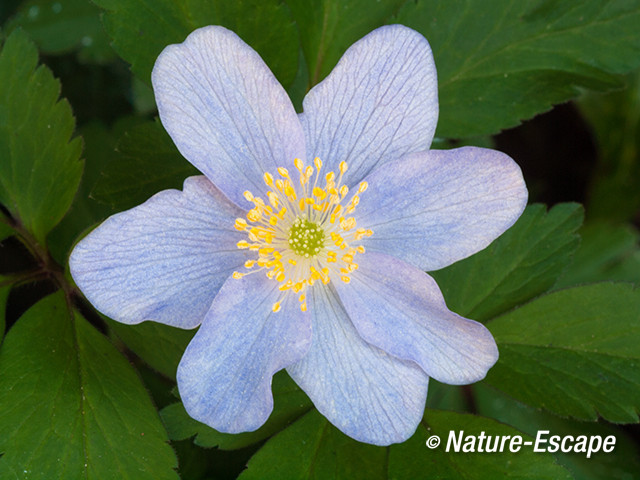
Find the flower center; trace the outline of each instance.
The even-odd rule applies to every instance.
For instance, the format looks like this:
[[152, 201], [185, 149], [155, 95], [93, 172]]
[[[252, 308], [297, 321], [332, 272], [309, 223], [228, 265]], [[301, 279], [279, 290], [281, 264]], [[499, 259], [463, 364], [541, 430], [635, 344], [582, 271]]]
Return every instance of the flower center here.
[[362, 239], [373, 234], [371, 230], [356, 227], [356, 219], [352, 216], [360, 200], [359, 195], [367, 189], [367, 182], [361, 182], [355, 194], [349, 196], [349, 187], [340, 184], [347, 167], [345, 162], [340, 162], [338, 179], [333, 171], [324, 175], [324, 185], [319, 184], [322, 161], [317, 157], [314, 161], [315, 169], [311, 166], [305, 166], [299, 158], [294, 163], [299, 173], [299, 182], [293, 182], [287, 170], [281, 167], [277, 169], [280, 178], [275, 179], [270, 173], [264, 173], [264, 182], [269, 188], [267, 195], [268, 203], [248, 191], [244, 192], [244, 197], [255, 206], [247, 212], [246, 218], [235, 219], [235, 229], [247, 232], [248, 239], [237, 242], [237, 247], [257, 252], [257, 259], [246, 261], [244, 265], [248, 272], [233, 272], [233, 278], [238, 279], [246, 275], [262, 271], [269, 278], [280, 283], [279, 289], [282, 293], [272, 307], [273, 312], [279, 311], [283, 297], [290, 292], [298, 296], [301, 310], [307, 311], [306, 289], [318, 281], [328, 285], [332, 278], [337, 278], [346, 283], [350, 283], [350, 274], [358, 268], [353, 256], [366, 252], [363, 246], [358, 244]]
[[317, 224], [311, 222], [304, 217], [297, 217], [289, 231], [289, 246], [293, 252], [306, 258], [315, 257], [324, 246], [325, 233]]

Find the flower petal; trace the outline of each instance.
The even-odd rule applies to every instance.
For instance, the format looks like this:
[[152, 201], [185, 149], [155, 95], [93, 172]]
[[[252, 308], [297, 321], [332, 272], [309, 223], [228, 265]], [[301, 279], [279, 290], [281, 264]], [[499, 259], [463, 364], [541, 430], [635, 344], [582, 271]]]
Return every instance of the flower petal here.
[[309, 291], [313, 324], [313, 343], [307, 355], [300, 361], [287, 369], [292, 378], [308, 395], [319, 411], [341, 431], [357, 440], [378, 445], [386, 445], [404, 441], [412, 435], [422, 417], [427, 393], [428, 377], [417, 365], [394, 358], [375, 347], [364, 342], [349, 319], [333, 288], [315, 284]]
[[356, 211], [358, 226], [373, 229], [373, 235], [365, 240], [367, 248], [400, 258], [427, 271], [439, 269], [484, 249], [496, 238], [514, 224], [526, 206], [527, 192], [520, 168], [510, 157], [498, 151], [473, 147], [467, 147], [451, 150], [434, 150], [413, 154], [377, 170], [367, 178], [368, 188]]
[[279, 295], [278, 283], [261, 274], [252, 274], [240, 279], [230, 279], [224, 284], [196, 335], [187, 348], [178, 368], [177, 377], [180, 394], [186, 409], [190, 416], [222, 432], [235, 433], [256, 430], [266, 421], [273, 408], [273, 399], [271, 391], [271, 380], [274, 373], [300, 359], [307, 351], [311, 342], [311, 327], [309, 315], [301, 312], [296, 298], [291, 295], [284, 298], [280, 312], [272, 313], [272, 307]]
[[481, 380], [498, 359], [497, 346], [490, 332], [480, 323], [466, 319], [448, 310], [436, 282], [421, 270], [393, 257], [373, 252], [368, 252], [359, 256], [358, 271], [351, 273], [351, 283], [336, 282], [336, 288], [344, 305], [356, 328], [364, 340], [401, 359], [414, 361], [431, 377], [441, 382], [455, 385], [472, 383]]
[[235, 219], [244, 213], [233, 204], [204, 176], [185, 179], [184, 191], [166, 190], [158, 193], [142, 205], [110, 217], [75, 246], [70, 258], [70, 271], [75, 281], [90, 302], [102, 313], [123, 323], [136, 324], [147, 319], [182, 328], [192, 328], [200, 324], [225, 279], [244, 262], [246, 253], [237, 249], [235, 243], [243, 237], [234, 228]]
[[263, 174], [266, 170], [274, 173], [277, 166], [291, 166], [295, 157], [303, 159], [305, 154], [303, 132], [295, 111], [285, 91], [257, 53], [234, 33], [222, 27], [211, 26], [195, 30], [182, 44], [170, 45], [160, 54], [153, 69], [152, 80], [161, 121], [182, 154], [231, 199], [239, 205], [246, 205], [241, 193], [248, 189], [255, 193], [264, 191]]
[[347, 185], [355, 184], [376, 167], [412, 152], [426, 150], [430, 145], [436, 126], [438, 114], [437, 85], [436, 71], [430, 47], [425, 38], [415, 31], [400, 25], [392, 25], [379, 28], [352, 45], [346, 52], [329, 76], [313, 88], [304, 99], [301, 119], [307, 141], [307, 154], [320, 157], [330, 170], [337, 170], [339, 162], [346, 161], [349, 167], [344, 179]]

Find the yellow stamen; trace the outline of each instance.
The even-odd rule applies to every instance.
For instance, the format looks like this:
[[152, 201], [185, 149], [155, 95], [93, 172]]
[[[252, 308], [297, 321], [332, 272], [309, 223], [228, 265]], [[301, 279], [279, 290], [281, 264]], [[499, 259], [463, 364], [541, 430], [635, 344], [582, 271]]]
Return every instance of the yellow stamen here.
[[[359, 195], [368, 189], [367, 181], [360, 182], [356, 192], [347, 203], [349, 187], [341, 183], [348, 165], [343, 161], [338, 166], [339, 178], [334, 171], [321, 175], [323, 163], [317, 156], [311, 165], [305, 165], [301, 159], [294, 159], [294, 165], [299, 174], [299, 181], [293, 181], [287, 169], [279, 166], [277, 180], [269, 171], [263, 174], [264, 182], [268, 189], [264, 200], [248, 191], [244, 192], [244, 198], [254, 206], [246, 212], [246, 218], [235, 219], [234, 229], [246, 233], [248, 239], [237, 242], [237, 247], [254, 252], [255, 258], [244, 262], [247, 273], [233, 272], [232, 277], [236, 280], [248, 274], [262, 271], [270, 279], [279, 282], [278, 289], [285, 295], [292, 290], [298, 297], [301, 311], [307, 311], [307, 289], [320, 282], [325, 285], [329, 284], [332, 277], [346, 283], [351, 282], [351, 274], [358, 269], [358, 264], [354, 262], [356, 255], [364, 253], [366, 248], [358, 242], [374, 233], [370, 229], [358, 228], [354, 212], [360, 201]], [[283, 297], [271, 306], [274, 313], [280, 311]]]
[[277, 170], [280, 175], [284, 178], [289, 178], [289, 174], [287, 169], [282, 167], [278, 167]]

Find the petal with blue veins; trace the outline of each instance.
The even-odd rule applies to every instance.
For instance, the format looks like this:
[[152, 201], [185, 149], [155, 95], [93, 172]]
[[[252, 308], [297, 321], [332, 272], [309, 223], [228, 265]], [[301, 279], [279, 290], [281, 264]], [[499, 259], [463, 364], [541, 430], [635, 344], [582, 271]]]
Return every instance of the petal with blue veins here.
[[329, 170], [336, 171], [341, 160], [347, 162], [349, 168], [344, 178], [346, 184], [350, 186], [358, 182], [376, 167], [397, 159], [408, 153], [425, 150], [431, 145], [438, 117], [437, 76], [431, 49], [426, 39], [415, 31], [400, 25], [391, 25], [377, 29], [351, 46], [327, 78], [313, 88], [304, 99], [301, 119], [307, 141], [307, 153], [321, 158]]
[[187, 178], [183, 191], [169, 190], [159, 192], [142, 205], [110, 217], [76, 245], [70, 257], [70, 271], [76, 283], [91, 303], [102, 313], [123, 323], [134, 324], [150, 320], [182, 328], [193, 328], [200, 324], [225, 279], [246, 260], [246, 253], [235, 246], [244, 236], [234, 228], [235, 219], [243, 215], [243, 211], [233, 204], [204, 176]]
[[211, 26], [194, 30], [183, 43], [169, 46], [158, 57], [152, 73], [152, 82], [161, 121], [181, 153], [233, 201], [244, 207], [246, 203], [242, 196], [243, 191], [264, 192], [263, 172], [275, 172], [277, 166], [291, 167], [296, 156], [304, 160], [305, 152], [303, 131], [294, 108], [285, 91], [258, 54], [234, 33], [222, 27]]
[[332, 287], [316, 284], [309, 291], [311, 313], [313, 317], [313, 342], [308, 354], [298, 362], [287, 369], [291, 377], [308, 395], [316, 407], [329, 421], [346, 434], [357, 440], [378, 445], [387, 445], [404, 441], [413, 434], [423, 414], [427, 392], [428, 377], [415, 363], [400, 360], [365, 342], [359, 335]]
[[449, 310], [435, 281], [419, 269], [393, 257], [373, 252], [366, 252], [358, 257], [358, 270], [352, 273], [350, 284], [336, 282], [336, 288], [344, 305], [358, 332], [366, 341], [399, 358], [416, 362], [431, 377], [441, 382], [451, 384], [468, 384], [481, 380], [498, 359], [498, 348], [489, 330], [480, 323], [462, 317]]
[[228, 279], [214, 301], [202, 325], [187, 348], [178, 368], [177, 377], [179, 391], [186, 410], [194, 418], [222, 432], [235, 433], [256, 430], [266, 421], [273, 408], [271, 385], [272, 376], [278, 371], [299, 360], [307, 351], [311, 342], [311, 325], [309, 315], [302, 313], [296, 296], [288, 295], [282, 300], [280, 312], [274, 313], [272, 307], [282, 293], [279, 289], [279, 284], [260, 273], [247, 275], [239, 279]]
[[510, 157], [498, 151], [473, 147], [465, 147], [451, 150], [434, 150], [412, 154], [402, 159], [379, 168], [367, 178], [368, 188], [361, 198], [356, 214], [357, 226], [373, 230], [373, 235], [362, 242], [367, 249], [395, 256], [426, 271], [437, 270], [480, 251], [515, 223], [526, 206], [528, 194], [520, 168]]

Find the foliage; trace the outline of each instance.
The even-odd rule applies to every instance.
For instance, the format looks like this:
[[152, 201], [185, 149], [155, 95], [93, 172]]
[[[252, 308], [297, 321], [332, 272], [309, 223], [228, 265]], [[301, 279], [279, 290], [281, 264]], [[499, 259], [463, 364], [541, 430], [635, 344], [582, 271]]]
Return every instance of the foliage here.
[[[358, 479], [467, 478], [604, 479], [638, 474], [638, 427], [623, 432], [617, 424], [637, 424], [640, 407], [640, 238], [637, 229], [640, 212], [640, 79], [640, 1], [476, 0], [316, 0], [309, 2], [298, 0], [155, 0], [18, 0], [0, 5], [0, 345], [0, 478], [176, 479], [238, 478], [247, 479]], [[549, 207], [536, 203], [536, 189], [530, 187], [531, 204], [513, 227], [482, 252], [433, 273], [451, 310], [486, 324], [497, 340], [501, 357], [483, 382], [471, 387], [446, 387], [432, 382], [428, 408], [414, 436], [405, 443], [382, 448], [359, 443], [343, 435], [315, 410], [307, 397], [283, 371], [273, 379], [275, 410], [268, 422], [258, 430], [237, 435], [218, 432], [190, 418], [175, 394], [176, 367], [194, 332], [148, 323], [129, 327], [97, 314], [76, 288], [67, 271], [68, 252], [85, 233], [113, 213], [133, 207], [163, 189], [180, 188], [185, 177], [199, 174], [179, 153], [157, 119], [149, 86], [153, 62], [166, 45], [182, 41], [196, 27], [217, 23], [233, 30], [259, 52], [299, 108], [302, 95], [326, 76], [351, 44], [379, 25], [401, 23], [420, 31], [431, 43], [438, 71], [440, 111], [436, 145], [491, 144], [491, 136], [578, 96], [578, 111], [594, 138], [595, 165], [584, 164], [590, 175], [585, 197]], [[531, 438], [542, 428], [563, 435], [615, 435], [616, 451], [589, 459], [577, 453], [456, 453], [424, 446], [428, 436], [439, 435], [444, 443], [450, 431]], [[87, 98], [109, 97], [112, 88], [128, 101], [108, 114], [85, 104]], [[526, 178], [536, 165], [523, 165]]]

